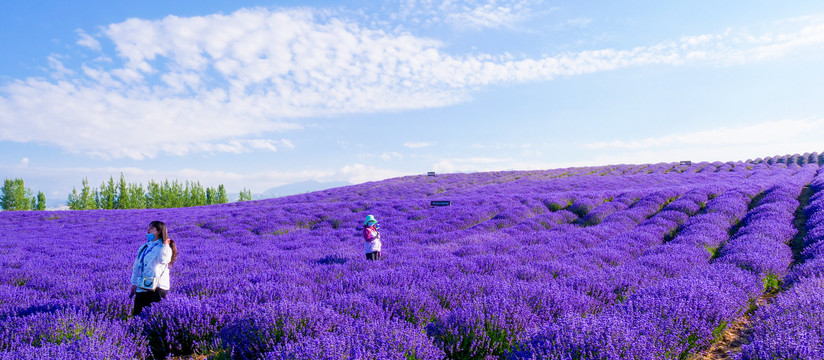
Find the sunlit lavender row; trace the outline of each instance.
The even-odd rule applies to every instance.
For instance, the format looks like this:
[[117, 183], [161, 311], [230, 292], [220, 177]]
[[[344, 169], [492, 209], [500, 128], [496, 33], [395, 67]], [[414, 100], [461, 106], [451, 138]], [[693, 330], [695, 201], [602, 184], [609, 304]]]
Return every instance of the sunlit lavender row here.
[[803, 246], [797, 263], [786, 277], [785, 285], [788, 289], [783, 293], [778, 295], [773, 304], [759, 309], [755, 315], [753, 331], [749, 339], [750, 343], [745, 346], [740, 358], [747, 359], [769, 359], [773, 358], [806, 359], [822, 358], [824, 351], [824, 240], [824, 176], [824, 172], [820, 172], [810, 185], [813, 194], [804, 212], [807, 218], [806, 235], [803, 239]]
[[[751, 315], [752, 331], [747, 345], [732, 355], [746, 359], [819, 359], [823, 357], [824, 269], [824, 170], [818, 170], [823, 158], [815, 153], [724, 163], [675, 163], [404, 177], [276, 199], [192, 208], [153, 210], [108, 210], [0, 213], [0, 230], [9, 235], [0, 241], [0, 359], [58, 358], [160, 358], [198, 354], [214, 358], [267, 359], [681, 359], [707, 351], [734, 322]], [[178, 262], [171, 268], [172, 288], [167, 298], [132, 318], [128, 284], [131, 265], [151, 220], [165, 220], [181, 252]], [[368, 213], [380, 220], [384, 258], [368, 262], [363, 255], [362, 222]], [[804, 337], [809, 345], [791, 347], [786, 339]], [[433, 200], [450, 201], [450, 206], [430, 206]]]

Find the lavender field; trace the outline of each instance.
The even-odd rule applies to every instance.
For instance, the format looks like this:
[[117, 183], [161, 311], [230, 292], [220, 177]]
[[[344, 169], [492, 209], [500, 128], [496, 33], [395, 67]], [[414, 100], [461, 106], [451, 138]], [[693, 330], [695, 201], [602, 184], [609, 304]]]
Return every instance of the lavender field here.
[[[824, 240], [824, 157], [815, 153], [726, 163], [658, 164], [404, 177], [269, 200], [180, 209], [35, 212], [0, 212], [0, 359], [116, 359], [185, 357], [194, 354], [217, 359], [682, 359], [717, 356], [734, 359], [824, 359]], [[171, 271], [172, 288], [167, 299], [147, 309], [141, 316], [131, 317], [128, 282], [134, 257], [150, 220], [165, 220], [181, 254]], [[381, 223], [384, 260], [371, 262], [364, 259], [361, 227], [364, 216], [374, 214]], [[748, 319], [741, 346], [721, 350], [722, 355], [706, 355], [706, 350], [743, 319]], [[430, 207], [432, 200], [451, 200], [451, 206]]]

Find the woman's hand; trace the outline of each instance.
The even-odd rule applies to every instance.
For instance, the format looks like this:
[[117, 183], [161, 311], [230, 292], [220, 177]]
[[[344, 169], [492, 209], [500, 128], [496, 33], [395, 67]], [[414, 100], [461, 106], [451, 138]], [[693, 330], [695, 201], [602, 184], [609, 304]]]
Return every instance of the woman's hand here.
[[135, 296], [136, 290], [136, 285], [132, 285], [131, 288], [129, 296], [131, 298]]

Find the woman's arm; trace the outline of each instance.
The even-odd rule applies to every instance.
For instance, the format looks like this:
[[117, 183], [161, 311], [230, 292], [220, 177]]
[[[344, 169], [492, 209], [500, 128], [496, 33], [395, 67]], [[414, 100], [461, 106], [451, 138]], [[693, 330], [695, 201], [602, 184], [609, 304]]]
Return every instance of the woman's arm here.
[[141, 270], [140, 257], [141, 252], [144, 251], [145, 244], [140, 247], [140, 249], [136, 257], [133, 264], [132, 273], [130, 281], [131, 285], [136, 286], [138, 283], [142, 275], [140, 271]]
[[170, 239], [166, 239], [163, 243], [159, 256], [159, 262], [162, 264], [167, 264], [171, 261], [173, 253], [173, 252], [170, 245]]

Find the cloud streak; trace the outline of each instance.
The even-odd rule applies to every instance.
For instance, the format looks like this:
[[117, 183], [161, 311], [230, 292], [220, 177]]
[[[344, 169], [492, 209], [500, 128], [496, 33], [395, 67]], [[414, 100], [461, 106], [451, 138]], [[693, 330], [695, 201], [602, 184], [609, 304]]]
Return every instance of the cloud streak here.
[[[254, 9], [242, 9], [233, 13], [186, 18], [171, 16], [158, 20], [131, 19], [104, 27], [99, 35], [114, 44], [115, 54], [102, 54], [99, 40], [80, 30], [78, 44], [111, 61], [88, 62], [79, 69], [66, 69], [57, 57], [51, 57], [54, 79], [30, 78], [12, 81], [0, 86], [0, 141], [51, 143], [67, 150], [107, 158], [148, 158], [164, 154], [182, 155], [194, 152], [217, 152], [273, 151], [292, 143], [272, 140], [259, 134], [281, 133], [302, 128], [301, 119], [322, 116], [442, 107], [470, 100], [473, 91], [493, 85], [541, 81], [637, 66], [696, 63], [723, 65], [778, 59], [801, 49], [820, 48], [824, 41], [824, 20], [811, 18], [786, 33], [752, 34], [730, 30], [724, 33], [693, 36], [630, 49], [602, 49], [535, 58], [514, 59], [506, 54], [450, 54], [441, 42], [403, 32], [366, 27], [328, 11], [305, 9]], [[507, 3], [497, 7], [487, 4], [466, 8], [465, 22], [489, 27], [506, 22], [507, 9], [529, 7], [519, 3]]]
[[801, 120], [783, 120], [736, 127], [723, 127], [715, 129], [681, 134], [676, 134], [631, 141], [618, 140], [606, 142], [595, 142], [584, 144], [585, 148], [597, 150], [620, 149], [649, 149], [687, 145], [691, 146], [700, 145], [731, 145], [762, 144], [781, 142], [789, 142], [805, 140], [813, 140], [819, 137], [815, 134], [824, 133], [824, 119], [803, 119]]
[[432, 146], [432, 144], [427, 142], [406, 142], [402, 145], [405, 147], [412, 149], [424, 148]]
[[[583, 144], [583, 148], [600, 151], [602, 155], [597, 162], [602, 164], [621, 163], [638, 163], [662, 161], [670, 161], [674, 159], [714, 161], [718, 160], [719, 153], [729, 157], [727, 160], [746, 160], [760, 154], [760, 156], [771, 156], [783, 154], [801, 154], [818, 149], [824, 149], [824, 141], [819, 136], [824, 130], [824, 119], [812, 119], [782, 120], [735, 127], [722, 127], [715, 129], [679, 134], [674, 134], [631, 141], [619, 141], [595, 142]], [[763, 149], [772, 149], [766, 154]]]

